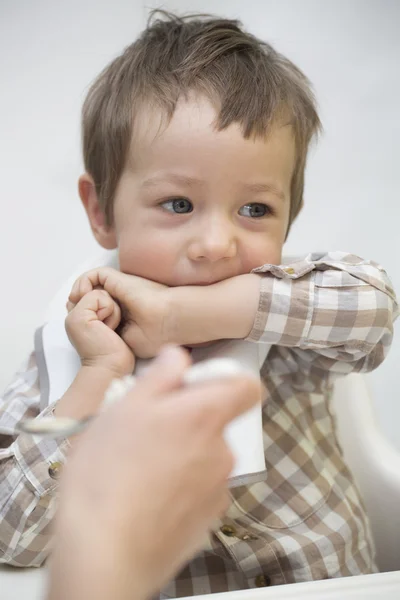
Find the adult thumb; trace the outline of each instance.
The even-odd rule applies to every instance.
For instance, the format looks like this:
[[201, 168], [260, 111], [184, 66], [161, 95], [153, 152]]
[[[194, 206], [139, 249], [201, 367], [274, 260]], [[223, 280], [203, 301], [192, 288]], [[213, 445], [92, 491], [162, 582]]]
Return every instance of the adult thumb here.
[[156, 396], [161, 394], [170, 392], [181, 387], [183, 376], [187, 368], [191, 365], [191, 361], [189, 353], [185, 350], [177, 346], [167, 345], [162, 348], [158, 356], [152, 360], [150, 364], [142, 375], [137, 378], [135, 389], [135, 393], [139, 392], [145, 395]]

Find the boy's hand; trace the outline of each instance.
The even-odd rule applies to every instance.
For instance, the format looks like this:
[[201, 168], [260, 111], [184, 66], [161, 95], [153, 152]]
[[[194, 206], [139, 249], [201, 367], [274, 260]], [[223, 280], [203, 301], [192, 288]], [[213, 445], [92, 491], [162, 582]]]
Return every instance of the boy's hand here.
[[244, 274], [207, 286], [193, 286], [169, 287], [140, 277], [124, 274], [114, 269], [105, 267], [90, 271], [82, 275], [75, 283], [69, 298], [69, 304], [71, 308], [86, 294], [99, 287], [108, 292], [120, 306], [122, 311], [122, 321], [119, 332], [126, 343], [138, 358], [150, 358], [155, 356], [163, 345], [170, 343], [185, 346], [192, 346], [222, 339], [242, 339], [248, 336], [253, 325], [259, 301], [260, 276], [256, 274]]
[[119, 332], [122, 338], [121, 343], [125, 342], [137, 357], [144, 358], [154, 357], [165, 343], [173, 341], [167, 331], [168, 303], [168, 287], [140, 277], [124, 274], [112, 268], [105, 267], [92, 270], [85, 273], [76, 281], [72, 289], [67, 306], [69, 310], [79, 305], [86, 296], [95, 293], [96, 288], [101, 288], [114, 299], [114, 311], [118, 310], [118, 323], [111, 328], [116, 329], [120, 322]]
[[68, 337], [80, 355], [83, 366], [91, 366], [102, 367], [111, 371], [116, 378], [132, 373], [135, 360], [132, 352], [127, 345], [115, 331], [121, 321], [121, 312], [119, 306], [105, 290], [95, 289], [84, 295], [76, 305], [68, 301], [67, 308], [69, 312], [65, 324]]

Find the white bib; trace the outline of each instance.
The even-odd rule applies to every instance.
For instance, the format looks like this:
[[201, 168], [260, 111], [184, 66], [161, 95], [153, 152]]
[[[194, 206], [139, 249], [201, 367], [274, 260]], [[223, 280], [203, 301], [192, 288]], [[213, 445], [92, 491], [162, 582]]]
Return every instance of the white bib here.
[[[80, 357], [69, 340], [65, 330], [65, 319], [67, 315], [66, 303], [74, 281], [85, 271], [102, 266], [119, 268], [116, 251], [106, 251], [96, 258], [85, 263], [62, 287], [56, 295], [49, 307], [45, 325], [36, 331], [35, 338], [35, 349], [39, 372], [42, 410], [62, 397], [75, 378], [81, 366]], [[265, 479], [265, 465], [262, 424], [262, 408], [261, 403], [235, 420], [226, 428], [226, 438], [235, 457], [235, 465], [230, 481], [231, 486], [247, 484]], [[270, 346], [238, 340], [223, 340], [206, 347], [192, 350], [192, 359], [194, 363], [207, 359], [224, 357], [236, 359], [255, 376], [259, 376], [260, 367], [269, 351]], [[135, 374], [139, 374], [149, 361], [140, 359], [136, 361]]]

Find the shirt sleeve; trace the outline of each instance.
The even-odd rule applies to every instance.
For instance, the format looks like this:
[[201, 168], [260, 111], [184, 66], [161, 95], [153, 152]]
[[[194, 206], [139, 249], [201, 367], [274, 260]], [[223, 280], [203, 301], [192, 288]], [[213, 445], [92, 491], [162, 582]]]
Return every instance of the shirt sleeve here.
[[67, 440], [56, 441], [18, 433], [17, 425], [26, 418], [39, 418], [53, 414], [54, 406], [49, 406], [40, 412], [40, 390], [38, 369], [34, 352], [18, 372], [0, 399], [0, 562], [22, 567], [29, 566], [40, 566], [47, 557], [50, 549], [50, 525], [55, 513], [57, 482], [57, 473], [64, 461], [69, 444]]
[[393, 334], [393, 322], [398, 314], [398, 307], [390, 280], [381, 266], [353, 255], [340, 252], [327, 253], [315, 253], [279, 266], [266, 264], [252, 271], [262, 274], [260, 300], [253, 327], [247, 339], [252, 341], [270, 344], [280, 348], [279, 353], [275, 347], [274, 358], [281, 357], [279, 371], [304, 375], [302, 388], [309, 386], [312, 380], [331, 379], [340, 374], [371, 371], [381, 363], [390, 348]]

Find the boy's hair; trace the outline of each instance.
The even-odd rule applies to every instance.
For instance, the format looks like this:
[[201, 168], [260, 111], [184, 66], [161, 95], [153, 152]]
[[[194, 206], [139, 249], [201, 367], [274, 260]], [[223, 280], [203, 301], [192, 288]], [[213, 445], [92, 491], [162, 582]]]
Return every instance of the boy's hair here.
[[113, 201], [118, 183], [128, 158], [134, 123], [142, 107], [147, 105], [159, 108], [169, 121], [172, 117], [179, 98], [193, 91], [207, 96], [217, 107], [218, 116], [216, 126], [220, 131], [235, 122], [241, 126], [244, 137], [265, 136], [272, 122], [277, 119], [289, 121], [294, 129], [296, 148], [296, 164], [292, 180], [289, 227], [301, 209], [303, 202], [304, 173], [309, 142], [321, 128], [314, 97], [308, 79], [292, 62], [277, 52], [268, 44], [245, 32], [238, 21], [203, 15], [179, 17], [163, 11], [152, 11], [146, 28], [137, 40], [129, 46], [103, 70], [91, 86], [83, 106], [82, 117], [83, 151], [85, 170], [93, 177], [100, 205], [110, 226], [113, 222]]

